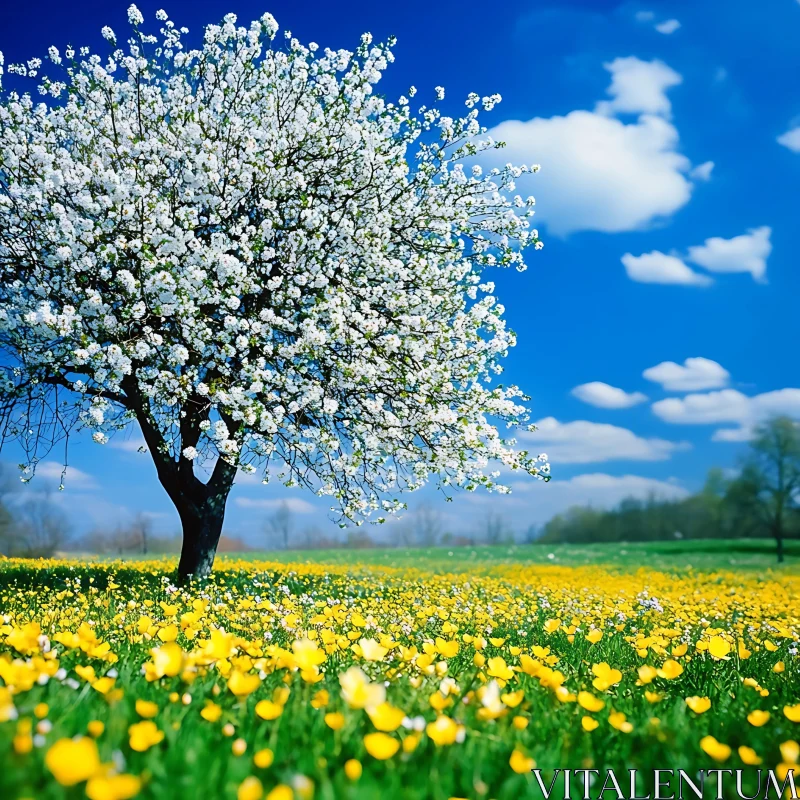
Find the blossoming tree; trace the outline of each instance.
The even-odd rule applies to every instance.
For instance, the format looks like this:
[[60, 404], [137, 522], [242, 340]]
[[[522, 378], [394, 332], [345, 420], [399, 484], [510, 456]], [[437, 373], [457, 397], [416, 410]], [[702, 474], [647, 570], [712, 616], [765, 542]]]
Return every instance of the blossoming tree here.
[[138, 8], [129, 7], [132, 34], [123, 50], [111, 29], [103, 28], [109, 54], [50, 48], [47, 75], [39, 59], [7, 67], [7, 73], [36, 79], [41, 100], [5, 87], [0, 100], [0, 327], [3, 442], [17, 441], [25, 452], [23, 480], [33, 476], [37, 462], [76, 427], [88, 428], [98, 445], [129, 424], [138, 423], [160, 480], [181, 517], [184, 539], [178, 574], [184, 578], [209, 574], [222, 527], [225, 503], [238, 473], [255, 471], [330, 497], [342, 520], [381, 519], [403, 507], [399, 496], [435, 477], [441, 487], [496, 488], [497, 464], [547, 478], [547, 464], [500, 437], [499, 427], [527, 422], [518, 388], [489, 385], [513, 339], [483, 269], [490, 266], [524, 268], [523, 249], [542, 245], [529, 224], [533, 199], [511, 198], [518, 176], [535, 168], [509, 166], [484, 173], [475, 162], [481, 151], [498, 146], [478, 123], [477, 104], [489, 110], [501, 98], [470, 95], [464, 118], [448, 118], [434, 104], [412, 112], [406, 96], [390, 103], [372, 91], [392, 57], [391, 44], [375, 46], [366, 34], [354, 53], [302, 45], [288, 33], [277, 47], [277, 24], [270, 14], [242, 28], [233, 14], [206, 28], [201, 49], [188, 49], [163, 11], [159, 36], [146, 34]]

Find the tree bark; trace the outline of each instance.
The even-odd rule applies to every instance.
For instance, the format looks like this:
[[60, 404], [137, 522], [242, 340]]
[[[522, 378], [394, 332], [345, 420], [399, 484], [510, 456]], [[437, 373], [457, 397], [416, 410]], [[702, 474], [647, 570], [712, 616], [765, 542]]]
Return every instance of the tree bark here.
[[180, 559], [178, 567], [178, 580], [180, 584], [185, 584], [191, 580], [207, 578], [211, 573], [219, 540], [222, 533], [223, 513], [199, 513], [195, 510], [181, 512], [182, 532], [183, 539]]

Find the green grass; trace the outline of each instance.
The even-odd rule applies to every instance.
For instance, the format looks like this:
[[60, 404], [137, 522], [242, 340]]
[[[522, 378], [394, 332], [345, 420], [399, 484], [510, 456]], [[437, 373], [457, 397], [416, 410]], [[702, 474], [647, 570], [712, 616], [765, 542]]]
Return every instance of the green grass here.
[[[64, 787], [45, 761], [54, 744], [86, 735], [92, 721], [104, 723], [96, 742], [100, 761], [139, 780], [144, 800], [195, 797], [212, 800], [262, 800], [239, 792], [245, 778], [256, 777], [271, 800], [311, 800], [303, 787], [314, 786], [314, 800], [517, 800], [538, 795], [532, 775], [511, 769], [512, 758], [533, 758], [540, 768], [676, 769], [743, 768], [749, 747], [771, 768], [781, 762], [781, 744], [800, 737], [800, 610], [799, 547], [792, 541], [787, 563], [777, 569], [769, 541], [697, 541], [597, 546], [515, 546], [283, 552], [224, 557], [210, 582], [174, 593], [169, 587], [175, 560], [0, 562], [0, 800], [80, 800], [123, 800], [82, 779]], [[376, 732], [375, 718], [346, 696], [339, 678], [353, 666], [385, 692], [386, 701], [420, 726], [389, 727], [385, 735], [400, 748], [384, 761], [367, 744]], [[141, 752], [134, 747], [129, 728], [143, 721], [137, 699], [156, 704], [152, 722], [163, 737]], [[319, 673], [304, 673], [298, 656], [309, 636], [326, 646]], [[278, 718], [263, 719], [255, 709], [282, 688], [291, 689]], [[431, 727], [441, 715], [463, 731], [463, 738], [441, 743]], [[160, 674], [156, 669], [168, 647], [179, 648], [179, 670]], [[229, 678], [236, 671], [256, 679], [251, 694], [237, 695]], [[711, 707], [697, 715], [685, 702], [694, 696], [708, 698]], [[222, 630], [227, 644], [211, 657], [206, 645]], [[346, 775], [345, 764], [355, 758], [364, 768], [358, 781]], [[255, 763], [252, 756], [267, 747], [275, 756], [269, 767]], [[209, 702], [219, 706], [219, 718], [207, 719], [199, 713]], [[324, 716], [341, 712], [344, 726], [333, 731]], [[582, 691], [602, 701], [602, 709], [580, 704]], [[765, 725], [751, 723], [753, 711], [770, 712]], [[492, 702], [482, 692], [495, 681], [499, 693]], [[745, 784], [752, 795], [752, 767]], [[717, 658], [710, 646], [727, 648]], [[608, 685], [596, 681], [614, 672]]]
[[557, 564], [567, 566], [582, 566], [600, 564], [629, 569], [644, 567], [665, 570], [697, 570], [740, 569], [761, 571], [770, 569], [795, 570], [800, 568], [800, 541], [792, 540], [785, 543], [786, 562], [777, 565], [774, 541], [768, 539], [694, 540], [599, 544], [519, 544], [465, 547], [376, 548], [352, 549], [267, 551], [242, 553], [235, 556], [248, 560], [270, 559], [283, 563], [333, 564], [346, 565], [355, 563], [391, 567], [417, 567], [437, 572], [488, 567], [500, 564]]

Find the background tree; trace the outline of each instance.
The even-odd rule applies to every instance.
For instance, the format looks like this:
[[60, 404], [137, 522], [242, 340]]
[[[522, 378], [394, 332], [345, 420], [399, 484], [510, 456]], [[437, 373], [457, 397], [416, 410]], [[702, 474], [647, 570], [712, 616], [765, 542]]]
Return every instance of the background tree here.
[[284, 550], [288, 550], [290, 538], [293, 530], [293, 518], [288, 504], [284, 501], [279, 506], [277, 510], [268, 518], [266, 527], [268, 531]]
[[731, 488], [731, 495], [746, 514], [751, 515], [775, 538], [778, 562], [784, 561], [784, 540], [788, 533], [797, 529], [798, 513], [800, 506], [800, 427], [797, 422], [786, 417], [777, 417], [758, 427], [751, 443], [751, 452], [745, 461], [740, 475]]
[[503, 542], [507, 539], [512, 538], [513, 534], [508, 528], [504, 517], [499, 513], [493, 510], [486, 512], [480, 523], [481, 530], [481, 534], [480, 538], [486, 543], [491, 545]]
[[[43, 103], [13, 89], [0, 97], [0, 385], [4, 441], [16, 440], [24, 451], [28, 478], [47, 451], [83, 425], [100, 445], [129, 424], [138, 422], [162, 484], [180, 515], [183, 533], [180, 577], [208, 575], [221, 532], [226, 501], [238, 471], [259, 471], [330, 497], [344, 521], [380, 520], [402, 507], [401, 493], [434, 478], [444, 487], [494, 488], [491, 460], [547, 478], [547, 466], [500, 437], [498, 423], [521, 424], [527, 419], [518, 388], [488, 385], [513, 340], [483, 269], [491, 266], [524, 268], [523, 249], [542, 244], [528, 225], [533, 200], [507, 196], [528, 167], [508, 167], [483, 174], [474, 156], [499, 145], [484, 136], [476, 104], [489, 111], [501, 98], [469, 95], [465, 117], [455, 119], [428, 102], [412, 113], [409, 96], [390, 103], [373, 91], [393, 53], [365, 33], [355, 53], [303, 46], [287, 32], [285, 48], [274, 42], [279, 25], [269, 13], [245, 27], [231, 14], [205, 29], [202, 49], [184, 48], [182, 30], [159, 11], [160, 35], [146, 34], [140, 12], [132, 5], [127, 13], [133, 30], [125, 49], [109, 27], [102, 30], [110, 51], [104, 56], [51, 47], [45, 76], [39, 59], [8, 67], [9, 76], [35, 78]], [[194, 473], [198, 463], [211, 469], [207, 482]]]

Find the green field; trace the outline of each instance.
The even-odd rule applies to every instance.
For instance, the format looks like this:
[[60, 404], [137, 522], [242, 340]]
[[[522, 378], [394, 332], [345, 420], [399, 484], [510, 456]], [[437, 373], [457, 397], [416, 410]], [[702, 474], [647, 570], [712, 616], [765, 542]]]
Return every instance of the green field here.
[[792, 540], [785, 543], [786, 562], [782, 565], [776, 564], [775, 545], [771, 539], [751, 539], [642, 542], [605, 544], [573, 544], [481, 545], [473, 547], [380, 548], [315, 550], [283, 550], [253, 553], [242, 553], [237, 556], [246, 559], [269, 559], [287, 563], [347, 564], [356, 563], [394, 567], [411, 566], [439, 571], [460, 570], [500, 564], [558, 564], [568, 566], [581, 566], [600, 564], [629, 569], [644, 567], [659, 569], [696, 569], [700, 570], [733, 569], [763, 570], [779, 568], [783, 570], [800, 568], [800, 541]]
[[746, 790], [753, 795], [756, 767], [800, 770], [800, 576], [795, 542], [779, 568], [769, 541], [706, 541], [603, 546], [527, 546], [251, 553], [220, 558], [211, 581], [184, 590], [173, 587], [174, 559], [108, 561], [96, 559], [0, 560], [0, 799], [5, 800], [113, 800], [197, 797], [227, 800], [371, 800], [375, 798], [507, 800], [540, 795], [530, 769], [589, 769], [642, 770], [641, 794], [653, 789], [648, 769], [744, 769]]

